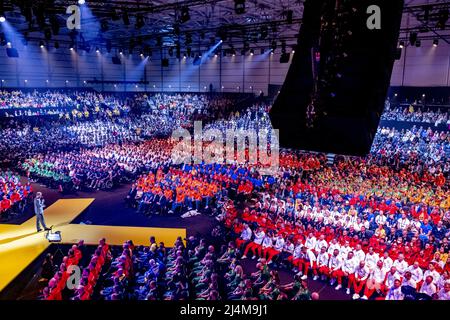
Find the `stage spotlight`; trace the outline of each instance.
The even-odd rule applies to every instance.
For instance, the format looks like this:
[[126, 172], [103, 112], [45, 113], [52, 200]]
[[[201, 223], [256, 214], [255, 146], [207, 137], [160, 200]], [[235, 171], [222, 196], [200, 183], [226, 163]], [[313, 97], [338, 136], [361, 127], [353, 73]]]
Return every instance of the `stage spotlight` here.
[[439, 40], [438, 39], [434, 39], [433, 42], [433, 46], [436, 47], [438, 46], [439, 42]]
[[399, 46], [399, 48], [403, 49], [405, 45], [404, 41], [400, 41]]
[[145, 21], [143, 15], [139, 14], [136, 19], [136, 22], [135, 27], [138, 29], [142, 28], [145, 24]]
[[143, 50], [140, 50], [140, 56], [143, 57], [144, 55]]
[[72, 52], [74, 49], [74, 43], [71, 43], [69, 47], [69, 48]]
[[0, 23], [2, 23], [6, 21], [6, 20], [5, 16], [1, 15], [0, 18]]
[[99, 53], [100, 51], [98, 47], [96, 47], [96, 53]]
[[122, 55], [123, 54], [123, 50], [121, 49], [119, 49], [119, 54]]
[[252, 48], [250, 51], [250, 55], [253, 56], [254, 55], [254, 51]]
[[237, 14], [241, 14], [245, 13], [245, 0], [235, 0], [235, 13]]
[[182, 23], [184, 23], [190, 20], [190, 16], [189, 9], [187, 6], [185, 6], [181, 8], [180, 21]]
[[41, 41], [39, 43], [40, 48], [44, 48], [44, 43], [45, 42]]
[[85, 4], [85, 0], [78, 0], [78, 4], [80, 5], [84, 5]]
[[128, 13], [125, 10], [123, 13], [122, 19], [123, 18], [124, 25], [130, 25], [130, 22]]

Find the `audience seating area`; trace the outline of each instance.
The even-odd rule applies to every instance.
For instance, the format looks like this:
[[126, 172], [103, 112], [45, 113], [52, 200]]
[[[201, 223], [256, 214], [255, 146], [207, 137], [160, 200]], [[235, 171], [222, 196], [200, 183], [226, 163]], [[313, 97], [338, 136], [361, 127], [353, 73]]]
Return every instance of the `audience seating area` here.
[[[0, 133], [0, 159], [10, 170], [0, 172], [1, 213], [6, 215], [22, 210], [32, 190], [27, 178], [64, 192], [110, 190], [120, 185], [131, 185], [124, 204], [147, 216], [208, 214], [219, 220], [211, 235], [178, 240], [170, 249], [152, 239], [148, 247], [136, 247], [131, 240], [121, 248], [110, 248], [103, 239], [91, 257], [83, 243], [74, 246], [56, 270], [46, 267], [47, 286], [43, 291], [43, 299], [107, 299], [188, 300], [315, 299], [318, 295], [309, 292], [308, 281], [319, 281], [355, 299], [435, 299], [448, 300], [450, 293], [449, 239], [450, 235], [450, 142], [448, 113], [445, 108], [428, 110], [418, 105], [388, 107], [382, 117], [387, 122], [378, 129], [370, 154], [365, 157], [336, 156], [332, 162], [323, 154], [281, 149], [278, 171], [269, 175], [262, 172], [263, 164], [233, 163], [197, 164], [176, 162], [182, 156], [174, 150], [174, 142], [169, 137], [173, 130], [182, 127], [192, 131], [193, 120], [204, 120], [204, 130], [250, 129], [265, 135], [272, 129], [268, 113], [271, 104], [239, 95], [181, 94], [103, 94], [77, 91], [41, 92], [6, 91], [0, 99], [0, 107], [19, 116], [3, 118]], [[22, 115], [26, 108], [45, 109], [67, 107], [75, 109], [54, 119], [36, 121]], [[79, 287], [69, 290], [65, 284], [70, 266], [82, 267], [82, 279]], [[288, 284], [280, 284], [279, 272], [288, 272], [294, 280]]]

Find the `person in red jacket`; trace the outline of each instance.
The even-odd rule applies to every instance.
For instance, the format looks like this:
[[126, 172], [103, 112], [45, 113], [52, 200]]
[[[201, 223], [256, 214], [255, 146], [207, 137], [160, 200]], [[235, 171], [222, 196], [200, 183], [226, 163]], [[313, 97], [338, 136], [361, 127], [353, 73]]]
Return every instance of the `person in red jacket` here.
[[0, 211], [3, 212], [4, 212], [10, 209], [12, 205], [11, 200], [6, 197], [8, 196], [4, 195], [2, 201], [0, 203]]

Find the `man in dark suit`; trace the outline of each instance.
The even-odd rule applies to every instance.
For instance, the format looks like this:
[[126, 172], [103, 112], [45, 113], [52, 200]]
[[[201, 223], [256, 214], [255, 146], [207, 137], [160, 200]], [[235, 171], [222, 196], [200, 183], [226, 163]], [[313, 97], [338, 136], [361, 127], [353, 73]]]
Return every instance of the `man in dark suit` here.
[[127, 195], [125, 199], [126, 204], [128, 207], [132, 207], [134, 204], [137, 193], [137, 188], [135, 184], [133, 184], [130, 190], [129, 190]]
[[44, 199], [41, 192], [37, 192], [34, 201], [34, 210], [36, 217], [36, 224], [37, 232], [38, 232], [42, 231], [41, 226], [46, 230], [51, 230], [46, 226], [44, 216], [44, 208], [45, 206]]

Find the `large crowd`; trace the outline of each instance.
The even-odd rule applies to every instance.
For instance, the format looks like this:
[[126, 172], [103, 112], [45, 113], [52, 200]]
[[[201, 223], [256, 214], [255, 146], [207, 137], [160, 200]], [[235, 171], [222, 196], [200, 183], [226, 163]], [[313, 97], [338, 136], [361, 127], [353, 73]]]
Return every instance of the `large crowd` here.
[[440, 125], [450, 125], [450, 122], [448, 106], [444, 106], [435, 110], [428, 108], [426, 109], [422, 106], [416, 104], [412, 104], [408, 106], [392, 106], [388, 103], [387, 106], [381, 117], [382, 120], [401, 121], [409, 122], [426, 123], [432, 125], [436, 127]]
[[[448, 114], [397, 109], [387, 110], [383, 117], [389, 120], [423, 122], [424, 126], [399, 129], [392, 127], [379, 127], [370, 155], [363, 157], [338, 157], [330, 164], [325, 155], [281, 149], [278, 170], [270, 175], [262, 173], [260, 165], [247, 163], [179, 164], [174, 160], [174, 142], [167, 137], [178, 127], [191, 128], [193, 119], [207, 120], [204, 130], [251, 129], [263, 134], [270, 132], [269, 105], [258, 103], [236, 110], [238, 98], [188, 94], [137, 96], [134, 103], [127, 103], [128, 112], [112, 117], [100, 117], [80, 121], [62, 118], [50, 124], [37, 126], [27, 123], [11, 122], [0, 131], [0, 150], [3, 156], [14, 154], [13, 162], [31, 178], [62, 189], [108, 189], [125, 182], [134, 182], [126, 198], [127, 204], [143, 214], [184, 214], [191, 211], [214, 213], [221, 222], [217, 234], [222, 246], [207, 246], [204, 240], [179, 241], [170, 249], [152, 242], [149, 247], [136, 247], [130, 242], [124, 245], [122, 254], [113, 255], [101, 244], [85, 269], [83, 287], [69, 294], [69, 298], [88, 299], [92, 297], [109, 299], [314, 299], [307, 287], [308, 278], [325, 282], [357, 299], [449, 299], [450, 289], [449, 237], [450, 233], [450, 132], [431, 126], [448, 122]], [[43, 294], [46, 299], [64, 298], [56, 290], [68, 265], [66, 260]], [[8, 173], [0, 182], [8, 199], [20, 185]], [[282, 270], [295, 271], [294, 282], [281, 285], [278, 272]], [[248, 258], [258, 259], [256, 272], [248, 275], [243, 270]], [[117, 99], [105, 96], [101, 103], [122, 104], [130, 98]], [[78, 263], [77, 251], [69, 254], [70, 263]], [[12, 99], [19, 105], [26, 105], [28, 100], [23, 98]], [[61, 101], [49, 94], [49, 101]], [[85, 99], [96, 101], [93, 94]]]

